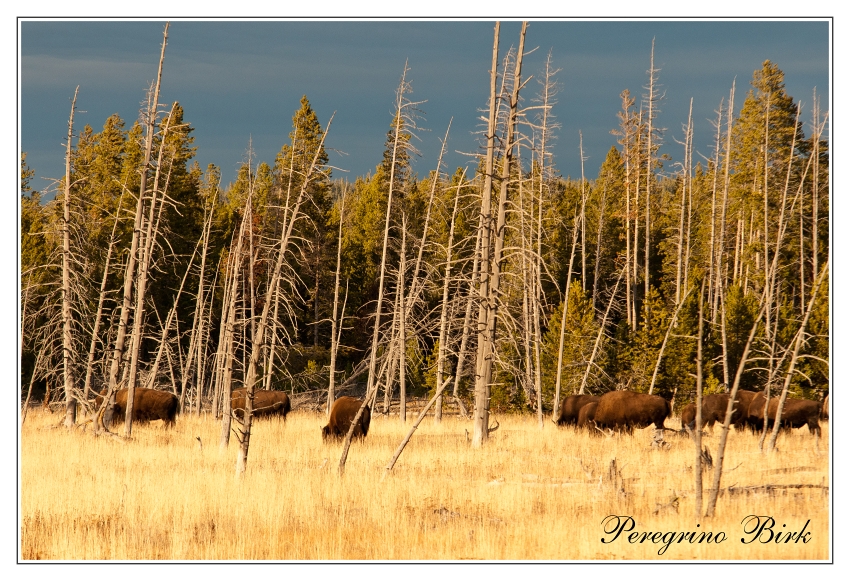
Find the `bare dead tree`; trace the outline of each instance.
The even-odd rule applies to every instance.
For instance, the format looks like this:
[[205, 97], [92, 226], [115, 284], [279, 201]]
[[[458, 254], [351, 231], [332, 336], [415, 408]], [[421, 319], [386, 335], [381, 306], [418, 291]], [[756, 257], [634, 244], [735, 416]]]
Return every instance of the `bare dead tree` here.
[[704, 278], [700, 289], [699, 310], [699, 317], [697, 341], [696, 374], [696, 415], [694, 433], [694, 438], [696, 457], [694, 466], [695, 476], [695, 517], [697, 521], [701, 518], [702, 510], [703, 490], [702, 473], [703, 469], [702, 464], [703, 457], [702, 446], [702, 406], [703, 384], [703, 329], [704, 319], [703, 314], [705, 287]]
[[[482, 275], [489, 275], [489, 284], [485, 285], [482, 278], [481, 295], [483, 308], [479, 314], [478, 354], [475, 396], [475, 408], [472, 443], [473, 447], [481, 447], [488, 437], [489, 431], [489, 395], [496, 341], [496, 325], [503, 245], [504, 246], [508, 183], [515, 141], [514, 134], [517, 121], [518, 99], [521, 86], [521, 73], [527, 22], [523, 20], [513, 80], [505, 142], [505, 151], [502, 168], [498, 211], [493, 240], [493, 253], [490, 262], [490, 273], [485, 273], [482, 269]], [[488, 229], [492, 229], [492, 217], [489, 211], [485, 212], [482, 204], [482, 213], [489, 224]], [[485, 182], [484, 199], [490, 198]], [[498, 50], [498, 37], [495, 38], [494, 49]], [[488, 144], [488, 159], [490, 153]]]
[[122, 207], [124, 191], [122, 190], [111, 233], [104, 265], [103, 275], [98, 298], [98, 303], [96, 311], [86, 366], [83, 394], [84, 399], [88, 399], [90, 390], [98, 335], [102, 316], [112, 252], [116, 242], [116, 231]]
[[[338, 316], [340, 276], [343, 236], [343, 225], [346, 193], [347, 187], [343, 192], [340, 202], [339, 222], [338, 248], [334, 292], [334, 301], [332, 322], [331, 343], [331, 348], [329, 368], [329, 383], [326, 410], [326, 414], [329, 418], [332, 406], [335, 399], [334, 387], [335, 389], [336, 360], [339, 342], [338, 327], [340, 332], [342, 325]], [[346, 299], [347, 295], [348, 284], [346, 287]], [[344, 317], [344, 306], [342, 316]]]
[[[258, 368], [265, 334], [269, 321], [269, 314], [272, 301], [267, 298], [264, 302], [262, 314], [257, 322], [252, 335], [252, 347], [245, 380], [246, 402], [240, 429], [238, 433], [240, 445], [238, 451], [236, 470], [237, 475], [243, 474], [246, 468], [251, 435], [253, 400]], [[335, 115], [331, 115], [311, 163], [305, 175], [288, 221], [282, 231], [277, 257], [269, 288], [277, 287], [288, 251], [293, 239], [293, 229], [296, 222], [299, 218], [300, 209], [311, 181], [319, 171], [319, 156], [323, 149], [325, 138]]]
[[562, 379], [562, 371], [566, 321], [566, 316], [568, 311], [569, 297], [575, 253], [577, 244], [578, 234], [578, 223], [574, 215], [572, 247], [567, 274], [561, 320], [558, 355], [558, 359], [556, 371], [556, 381], [554, 398], [553, 403], [553, 411], [552, 422], [556, 421], [559, 414], [559, 407]]
[[477, 349], [475, 373], [474, 432], [478, 433], [476, 445], [480, 446], [486, 435], [489, 412], [489, 384], [483, 373], [483, 357], [491, 357], [492, 346], [488, 344], [485, 336], [490, 296], [490, 276], [492, 224], [491, 200], [494, 171], [495, 142], [497, 109], [498, 51], [500, 23], [498, 20], [494, 28], [494, 38], [491, 69], [489, 110], [484, 181], [482, 192], [479, 228], [481, 233], [480, 240], [480, 259], [479, 308], [477, 332]]
[[460, 192], [465, 175], [465, 168], [457, 187], [450, 225], [449, 236], [446, 251], [446, 263], [442, 299], [442, 304], [440, 322], [440, 331], [438, 343], [438, 359], [436, 377], [436, 383], [440, 388], [436, 397], [435, 422], [440, 423], [442, 416], [442, 391], [451, 378], [443, 381], [446, 365], [447, 339], [448, 329], [449, 284], [451, 279], [452, 253], [455, 229], [455, 224], [460, 196]]
[[63, 205], [62, 240], [63, 247], [62, 254], [62, 305], [63, 347], [62, 352], [63, 372], [66, 410], [64, 424], [66, 428], [70, 428], [76, 423], [76, 414], [77, 402], [74, 396], [74, 379], [72, 367], [73, 347], [72, 331], [70, 265], [71, 261], [70, 240], [71, 173], [71, 156], [74, 114], [76, 109], [76, 102], [79, 86], [76, 87], [72, 102], [67, 135], [65, 166], [65, 181]]
[[[157, 207], [157, 198], [159, 181], [162, 165], [165, 141], [177, 103], [175, 102], [166, 121], [152, 188], [150, 196], [150, 206], [146, 231], [144, 235], [144, 245], [141, 249], [141, 257], [139, 261], [139, 270], [136, 285], [136, 307], [134, 311], [133, 326], [131, 338], [130, 364], [127, 388], [127, 401], [125, 413], [125, 437], [129, 438], [132, 434], [132, 423], [138, 365], [142, 331], [142, 322], [144, 318], [144, 308], [148, 278], [154, 244], [158, 231], [159, 218], [155, 219]], [[160, 213], [164, 205], [165, 191], [162, 190], [159, 202]], [[144, 196], [144, 192], [140, 191], [140, 196]]]
[[[656, 105], [663, 96], [657, 93], [657, 74], [660, 70], [654, 68], [654, 51], [655, 37], [652, 41], [650, 68], [648, 72], [649, 78], [648, 93], [646, 97], [647, 109], [647, 138], [645, 216], [645, 252], [644, 259], [645, 263], [644, 290], [644, 297], [649, 297], [650, 275], [649, 271], [650, 253], [650, 210], [651, 188], [654, 182], [653, 171], [654, 164], [653, 147], [657, 148], [657, 144], [653, 146], [653, 122], [658, 112]], [[648, 309], [648, 302], [644, 300], [645, 309]]]
[[406, 79], [406, 75], [409, 69], [406, 61], [399, 86], [396, 92], [395, 117], [393, 148], [389, 181], [389, 187], [382, 250], [377, 307], [375, 317], [370, 355], [369, 372], [367, 383], [367, 394], [365, 399], [352, 422], [343, 444], [343, 449], [339, 464], [339, 473], [343, 474], [354, 429], [366, 406], [376, 392], [375, 372], [381, 315], [384, 298], [384, 287], [387, 252], [397, 156], [404, 145], [402, 138], [402, 123], [409, 109], [413, 109], [418, 104], [407, 100], [405, 95], [411, 91], [410, 83]]
[[[677, 257], [676, 292], [676, 303], [679, 304], [682, 300], [681, 295], [683, 286], [687, 286], [687, 279], [688, 275], [687, 266], [687, 256], [683, 257], [686, 253], [685, 249], [686, 243], [689, 247], [690, 232], [690, 208], [687, 212], [688, 216], [688, 231], [686, 236], [685, 227], [686, 201], [686, 194], [689, 190], [690, 173], [689, 156], [691, 148], [692, 130], [692, 114], [693, 98], [691, 98], [689, 112], [688, 125], [687, 125], [685, 141], [685, 159], [683, 165], [682, 193], [680, 207], [679, 234]], [[684, 274], [683, 271], [683, 261], [684, 263]]]
[[[149, 97], [147, 110], [144, 115], [145, 125], [145, 146], [141, 170], [139, 194], [135, 213], [133, 233], [124, 279], [123, 297], [120, 316], [109, 375], [106, 400], [107, 404], [104, 421], [107, 426], [111, 423], [114, 404], [114, 395], [118, 381], [119, 368], [125, 349], [126, 332], [133, 293], [133, 284], [139, 248], [139, 241], [143, 217], [145, 193], [147, 188], [147, 176], [153, 144], [154, 130], [162, 73], [169, 23], [166, 23], [163, 34], [163, 39], [156, 83], [153, 92]], [[127, 416], [132, 417], [128, 412]]]

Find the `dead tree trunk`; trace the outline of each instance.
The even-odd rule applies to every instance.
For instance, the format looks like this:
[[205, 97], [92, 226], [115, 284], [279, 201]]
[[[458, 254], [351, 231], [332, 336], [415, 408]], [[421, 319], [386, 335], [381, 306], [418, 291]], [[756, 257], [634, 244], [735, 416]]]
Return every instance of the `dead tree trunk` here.
[[708, 301], [711, 308], [711, 321], [713, 325], [716, 321], [718, 306], [717, 296], [714, 291], [714, 285], [716, 265], [716, 256], [717, 252], [716, 243], [716, 233], [717, 221], [716, 217], [717, 195], [717, 184], [719, 167], [722, 119], [723, 101], [722, 98], [717, 111], [718, 117], [716, 124], [717, 131], [715, 138], [715, 151], [712, 176], [712, 199], [710, 225], [709, 256], [709, 270]]
[[474, 432], [478, 434], [476, 441], [479, 447], [486, 435], [489, 412], [489, 385], [483, 375], [484, 357], [491, 357], [485, 335], [490, 296], [491, 241], [493, 228], [491, 203], [494, 166], [497, 107], [498, 52], [500, 22], [496, 21], [494, 32], [494, 39], [491, 71], [491, 85], [484, 181], [482, 191], [481, 209], [479, 226], [481, 234], [481, 241], [479, 297], [479, 310], [477, 328], [477, 347], [475, 375], [474, 408], [473, 412]]
[[180, 410], [184, 409], [185, 393], [195, 357], [198, 356], [198, 367], [195, 380], [198, 401], [200, 399], [202, 378], [202, 369], [200, 343], [203, 335], [204, 311], [204, 283], [207, 253], [209, 244], [209, 235], [216, 202], [214, 197], [209, 213], [205, 218], [201, 241], [202, 247], [198, 289], [196, 298], [195, 313], [189, 343], [189, 352], [184, 372], [181, 378], [180, 401]]
[[76, 100], [79, 86], [77, 87], [72, 101], [71, 112], [69, 117], [65, 165], [66, 172], [64, 189], [63, 210], [63, 223], [62, 234], [63, 240], [62, 263], [62, 290], [63, 354], [62, 358], [65, 399], [65, 415], [64, 426], [69, 429], [75, 424], [77, 403], [74, 393], [75, 384], [72, 366], [73, 345], [72, 332], [70, 283], [70, 209], [71, 187], [71, 155], [73, 132], [73, 122], [76, 105]]
[[[338, 347], [338, 326], [342, 327], [341, 321], [338, 317], [338, 300], [340, 279], [341, 261], [341, 254], [343, 238], [343, 226], [345, 203], [346, 190], [344, 189], [340, 204], [338, 246], [337, 261], [335, 279], [334, 301], [332, 322], [331, 343], [331, 349], [329, 367], [329, 383], [327, 399], [326, 414], [329, 418], [331, 409], [335, 399], [335, 385], [336, 359]], [[342, 316], [344, 317], [344, 307]]]
[[696, 456], [694, 468], [695, 472], [695, 517], [697, 521], [701, 518], [702, 512], [703, 487], [702, 476], [702, 463], [703, 457], [701, 436], [702, 432], [702, 408], [703, 374], [702, 364], [703, 360], [703, 313], [705, 285], [704, 279], [700, 292], [696, 366], [696, 413], [694, 433], [694, 437]]
[[145, 129], [146, 133], [144, 154], [141, 167], [140, 186], [135, 215], [133, 234], [125, 274], [122, 305], [108, 381], [107, 407], [104, 416], [104, 422], [107, 426], [111, 424], [115, 400], [114, 395], [116, 389], [120, 364], [125, 350], [126, 333], [133, 294], [133, 284], [139, 247], [139, 241], [144, 209], [144, 200], [147, 187], [147, 175], [153, 143], [154, 129], [158, 99], [160, 90], [162, 73], [169, 23], [165, 23], [157, 79], [153, 95], [150, 95], [146, 117]]
[[559, 407], [562, 378], [563, 352], [564, 348], [566, 320], [574, 259], [578, 237], [578, 224], [574, 215], [572, 248], [568, 267], [566, 284], [563, 303], [559, 342], [558, 359], [556, 371], [556, 381], [553, 405], [553, 412], [552, 421], [555, 422], [559, 415]]
[[[448, 322], [447, 312], [449, 301], [449, 284], [451, 275], [452, 255], [452, 250], [455, 228], [455, 222], [460, 196], [460, 192], [465, 174], [465, 169], [458, 184], [450, 226], [446, 255], [446, 266], [443, 290], [439, 340], [438, 345], [438, 360], [436, 376], [436, 385], [441, 386], [436, 395], [435, 423], [440, 423], [442, 418], [442, 391], [444, 387], [443, 378], [445, 371], [445, 363], [447, 348]], [[447, 379], [446, 384], [451, 380]]]
[[[481, 447], [488, 438], [489, 430], [489, 396], [495, 350], [496, 330], [502, 256], [504, 242], [508, 185], [514, 142], [514, 136], [517, 117], [519, 91], [521, 87], [521, 71], [527, 22], [523, 21], [514, 75], [513, 90], [510, 99], [510, 111], [508, 116], [505, 147], [505, 155], [503, 160], [497, 221], [494, 233], [493, 253], [490, 268], [489, 284], [487, 288], [482, 287], [482, 297], [484, 301], [484, 321], [479, 320], [479, 328], [484, 330], [479, 333], [478, 366], [476, 388], [474, 425], [472, 443], [473, 447]], [[485, 186], [484, 196], [489, 197], [489, 192]], [[493, 46], [497, 51], [497, 39]]]
[[[144, 317], [144, 307], [150, 262], [154, 247], [155, 238], [157, 237], [159, 220], [155, 220], [157, 205], [159, 203], [160, 213], [165, 201], [165, 190], [161, 194], [159, 202], [157, 199], [159, 178], [162, 166], [162, 159], [165, 147], [165, 140], [177, 102], [174, 102], [163, 132], [153, 186], [150, 197], [150, 207], [146, 233], [144, 235], [144, 247], [140, 249], [142, 253], [136, 285], [136, 306], [134, 310], [134, 319], [131, 344], [130, 363], [127, 390], [127, 401], [125, 415], [125, 437], [130, 437], [132, 433], [132, 423], [139, 355], [143, 331], [142, 324]], [[142, 197], [144, 192], [139, 191]], [[152, 108], [155, 113], [156, 106]]]
[[645, 209], [645, 247], [644, 305], [647, 315], [646, 319], [649, 324], [648, 309], [648, 301], [650, 281], [649, 265], [650, 261], [650, 209], [651, 187], [654, 180], [653, 167], [653, 147], [652, 143], [653, 131], [653, 123], [655, 115], [654, 106], [657, 99], [655, 89], [656, 73], [659, 71], [654, 68], [654, 49], [655, 37], [652, 42], [649, 76], [648, 114], [647, 119], [648, 128], [647, 133], [647, 157]]
[[727, 113], [727, 135], [725, 157], [723, 199], [721, 207], [720, 225], [716, 275], [715, 294], [715, 300], [723, 300], [725, 284], [723, 266], [723, 261], [725, 253], [725, 240], [726, 218], [728, 203], [728, 198], [730, 174], [729, 170], [731, 155], [731, 139], [733, 122], [735, 83], [734, 81], [730, 92], [729, 103]]
[[91, 381], [98, 335], [103, 311], [103, 304], [106, 293], [106, 287], [112, 252], [116, 239], [115, 235], [123, 200], [123, 191], [122, 191], [111, 234], [104, 265], [104, 270], [99, 295], [97, 308], [92, 333], [85, 374], [83, 394], [84, 399], [88, 400], [91, 385]]

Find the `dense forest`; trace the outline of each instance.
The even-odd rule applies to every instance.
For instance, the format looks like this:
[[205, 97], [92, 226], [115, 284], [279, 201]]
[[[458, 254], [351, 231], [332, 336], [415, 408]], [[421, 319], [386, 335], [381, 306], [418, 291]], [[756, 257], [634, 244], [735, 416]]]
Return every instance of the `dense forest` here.
[[[716, 111], [714, 147], [705, 157], [694, 151], [693, 119], [682, 119], [681, 131], [662, 131], [655, 120], [663, 96], [651, 53], [645, 86], [635, 95], [626, 88], [605, 162], [576, 179], [563, 177], [552, 163], [551, 146], [558, 129], [558, 74], [548, 63], [531, 84], [522, 66], [525, 26], [518, 47], [499, 55], [497, 26], [479, 158], [463, 168], [449, 168], [436, 158], [426, 176], [413, 172], [414, 138], [425, 122], [411, 88], [412, 71], [404, 66], [382, 155], [373, 172], [350, 181], [334, 176], [326, 151], [333, 138], [332, 119], [318, 119], [306, 95], [296, 105], [290, 134], [274, 160], [257, 160], [249, 144], [236, 180], [223, 185], [220, 168], [196, 163], [190, 110], [158, 102], [160, 81], [153, 83], [139, 119], [131, 123], [113, 114], [100, 129], [75, 127], [70, 109], [65, 174], [49, 202], [30, 186], [34, 171], [21, 153], [20, 358], [21, 400], [61, 403], [71, 424], [80, 405], [89, 414], [99, 392], [130, 386], [168, 390], [179, 396], [182, 413], [229, 413], [232, 388], [286, 390], [297, 404], [320, 406], [344, 393], [373, 399], [373, 414], [392, 411], [405, 420], [407, 398], [439, 396], [435, 412], [535, 413], [542, 423], [564, 395], [625, 389], [662, 395], [677, 407], [694, 398], [700, 305], [704, 313], [702, 362], [705, 394], [740, 388], [782, 390], [810, 399], [822, 398], [829, 386], [829, 189], [828, 112], [819, 110], [817, 93], [805, 109], [786, 92], [780, 64], [765, 61], [744, 92], [733, 84]], [[678, 143], [678, 159], [659, 153], [663, 143]], [[486, 440], [486, 413], [475, 431]]]

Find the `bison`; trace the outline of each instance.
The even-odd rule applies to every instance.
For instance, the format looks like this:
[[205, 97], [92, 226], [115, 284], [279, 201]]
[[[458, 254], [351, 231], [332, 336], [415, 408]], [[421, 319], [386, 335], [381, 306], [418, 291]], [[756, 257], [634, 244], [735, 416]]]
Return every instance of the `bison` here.
[[586, 404], [579, 410], [577, 421], [577, 427], [590, 429], [593, 428], [594, 424], [595, 413], [598, 406], [598, 401], [593, 401]]
[[829, 395], [827, 395], [824, 400], [822, 408], [822, 419], [827, 420], [829, 419]]
[[[179, 401], [176, 395], [165, 391], [143, 388], [134, 388], [133, 421], [143, 423], [159, 420], [163, 420], [165, 426], [170, 427], [174, 425], [179, 406]], [[125, 422], [128, 390], [124, 388], [116, 392], [112, 421], [113, 425]], [[100, 394], [96, 399], [96, 405], [98, 409], [102, 403], [104, 394]]]
[[[285, 422], [287, 414], [291, 411], [291, 406], [290, 399], [286, 393], [280, 391], [264, 390], [255, 390], [254, 393], [252, 416], [257, 417], [271, 417], [280, 416]], [[244, 414], [246, 391], [243, 387], [232, 392], [231, 401], [231, 406], [233, 411], [237, 418], [241, 420]]]
[[[713, 429], [715, 422], [724, 423], [730, 394], [722, 394], [712, 394], [704, 396], [702, 406], [702, 427], [708, 426]], [[731, 424], [740, 429], [746, 422], [750, 403], [757, 393], [746, 390], [738, 390], [733, 408]], [[694, 403], [690, 403], [682, 410], [682, 429], [688, 428], [694, 430], [696, 410]]]
[[578, 416], [580, 411], [586, 404], [599, 401], [599, 397], [591, 395], [573, 395], [565, 398], [562, 403], [560, 409], [560, 414], [556, 422], [558, 426], [569, 425], [575, 425], [578, 420]]
[[[329, 438], [339, 439], [345, 437], [355, 417], [363, 402], [360, 400], [347, 396], [343, 396], [335, 400], [332, 406], [328, 425], [322, 427], [322, 436], [325, 441]], [[371, 417], [370, 409], [367, 404], [353, 432], [353, 437], [365, 437], [368, 433]]]
[[[799, 399], [786, 398], [780, 421], [783, 428], [797, 428], [807, 425], [810, 432], [820, 438], [821, 429], [818, 421], [822, 410], [817, 401]], [[748, 423], [754, 432], [764, 427], [764, 415], [765, 397], [763, 393], [758, 393], [752, 400], [748, 414]], [[771, 397], [768, 406], [768, 429], [773, 427], [779, 403], [779, 397]]]
[[652, 424], [658, 429], [665, 429], [664, 424], [665, 419], [670, 415], [671, 409], [668, 401], [657, 395], [642, 394], [629, 391], [613, 391], [602, 395], [599, 399], [594, 418], [598, 427], [631, 432], [635, 428], [644, 428]]

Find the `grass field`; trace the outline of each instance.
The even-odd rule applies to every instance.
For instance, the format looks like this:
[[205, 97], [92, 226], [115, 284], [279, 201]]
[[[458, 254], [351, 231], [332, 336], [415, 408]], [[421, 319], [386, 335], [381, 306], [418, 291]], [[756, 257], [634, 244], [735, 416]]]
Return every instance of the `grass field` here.
[[[443, 560], [728, 559], [829, 559], [829, 492], [822, 488], [791, 488], [722, 494], [714, 519], [694, 520], [694, 446], [689, 438], [668, 435], [669, 450], [650, 449], [652, 428], [629, 436], [600, 437], [547, 423], [542, 432], [533, 417], [501, 416], [501, 427], [481, 451], [469, 447], [465, 431], [472, 423], [447, 416], [439, 427], [426, 417], [391, 474], [382, 480], [384, 468], [407, 430], [396, 418], [374, 417], [367, 440], [353, 443], [344, 477], [337, 475], [341, 444], [324, 444], [319, 433], [325, 416], [295, 411], [286, 422], [267, 420], [256, 423], [245, 477], [235, 478], [236, 442], [223, 454], [218, 447], [219, 423], [208, 417], [180, 416], [175, 429], [166, 429], [158, 423], [134, 426], [132, 442], [51, 428], [61, 417], [33, 409], [22, 429], [20, 497], [21, 551], [22, 559], [75, 560]], [[779, 437], [777, 454], [761, 455], [754, 435], [730, 433], [721, 486], [829, 485], [828, 422], [824, 422], [819, 455], [806, 428]], [[674, 543], [659, 557], [663, 544], [629, 543], [625, 534], [606, 544], [602, 521], [610, 514], [634, 517], [634, 532], [707, 531], [726, 534], [721, 543]], [[773, 516], [775, 532], [798, 531], [807, 522], [808, 542], [742, 544], [745, 516]], [[720, 430], [704, 439], [715, 457]], [[711, 474], [706, 474], [703, 487], [709, 489]], [[678, 426], [678, 419], [669, 419], [667, 426]]]

